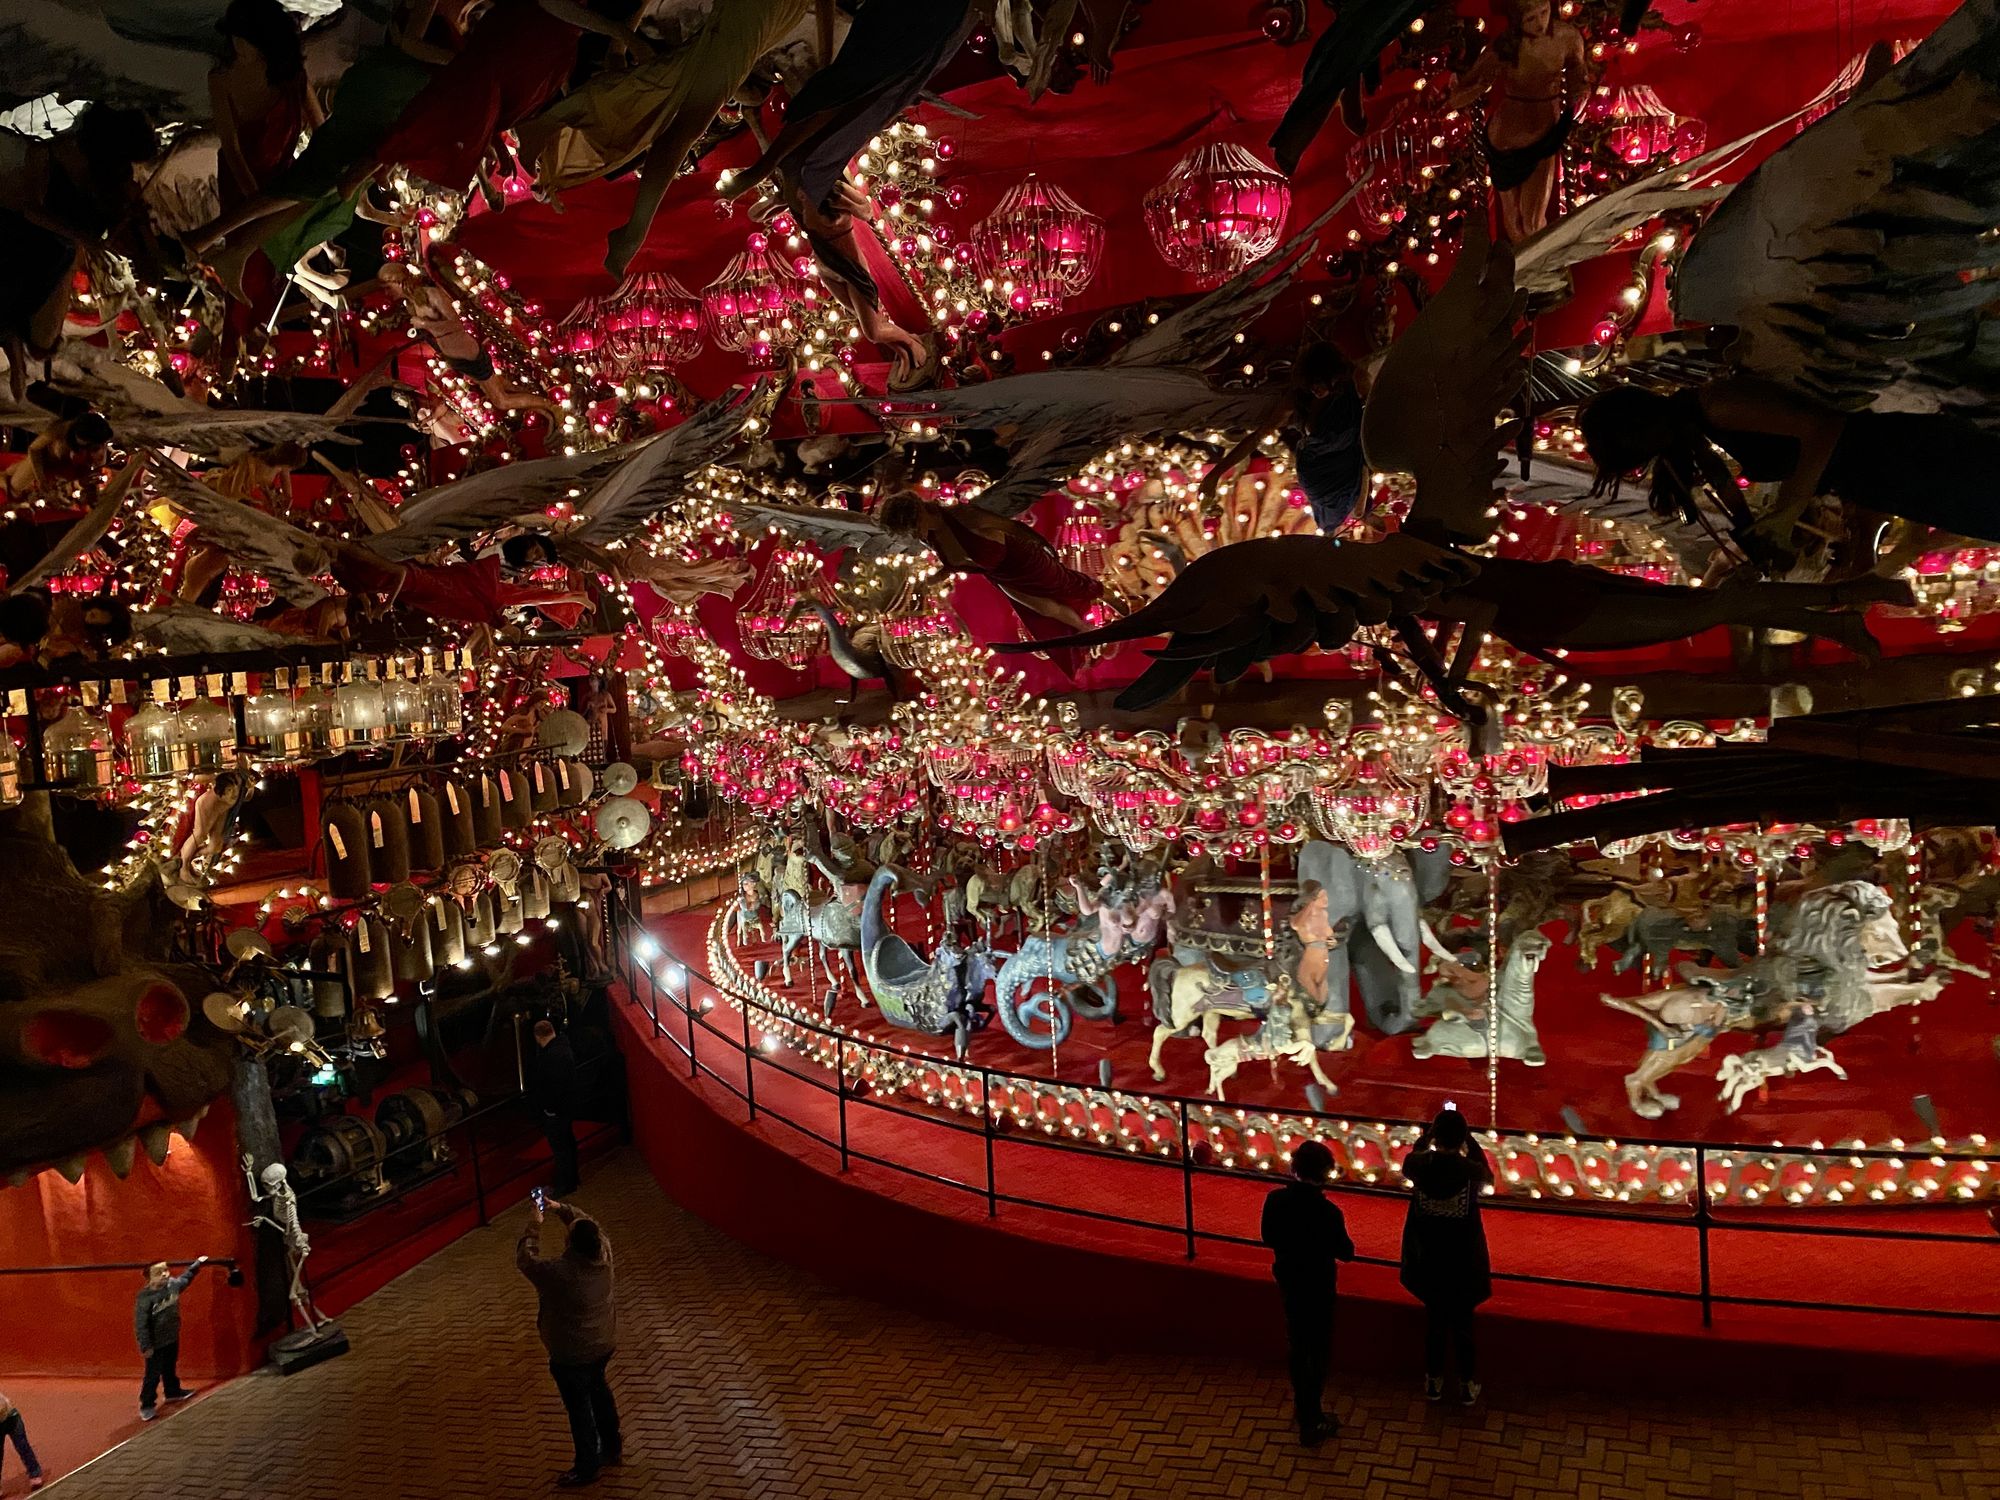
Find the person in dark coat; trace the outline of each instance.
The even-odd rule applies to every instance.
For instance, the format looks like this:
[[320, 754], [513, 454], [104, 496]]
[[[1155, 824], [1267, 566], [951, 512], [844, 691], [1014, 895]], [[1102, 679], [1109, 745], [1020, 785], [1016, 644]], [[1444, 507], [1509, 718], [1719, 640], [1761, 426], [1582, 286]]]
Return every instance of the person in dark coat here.
[[577, 1066], [568, 1038], [559, 1034], [549, 1019], [538, 1020], [533, 1031], [535, 1047], [527, 1062], [527, 1095], [541, 1116], [554, 1161], [553, 1197], [561, 1198], [575, 1191], [580, 1181], [577, 1145], [574, 1130], [574, 1115], [578, 1091]]
[[1480, 1196], [1493, 1179], [1490, 1165], [1460, 1112], [1447, 1106], [1415, 1143], [1402, 1168], [1412, 1188], [1402, 1243], [1400, 1280], [1426, 1308], [1426, 1397], [1433, 1402], [1443, 1399], [1448, 1352], [1455, 1352], [1461, 1400], [1468, 1407], [1477, 1401], [1481, 1387], [1476, 1375], [1473, 1311], [1491, 1296], [1490, 1260], [1480, 1212]]
[[1296, 1180], [1269, 1193], [1262, 1212], [1261, 1238], [1274, 1254], [1273, 1271], [1284, 1305], [1296, 1415], [1301, 1441], [1310, 1447], [1339, 1432], [1339, 1423], [1322, 1410], [1323, 1390], [1329, 1363], [1336, 1301], [1338, 1261], [1354, 1259], [1355, 1250], [1339, 1208], [1326, 1196], [1325, 1185], [1333, 1164], [1330, 1151], [1316, 1139], [1302, 1143], [1292, 1154]]
[[167, 1262], [156, 1262], [148, 1268], [146, 1280], [135, 1300], [135, 1337], [145, 1361], [139, 1416], [144, 1421], [152, 1421], [156, 1414], [156, 1397], [163, 1383], [168, 1402], [186, 1401], [195, 1391], [183, 1386], [176, 1371], [180, 1330], [180, 1298], [209, 1259], [205, 1255], [193, 1261], [180, 1276], [172, 1276]]
[[548, 1353], [551, 1372], [569, 1417], [575, 1452], [573, 1467], [557, 1478], [560, 1488], [583, 1487], [595, 1481], [601, 1467], [622, 1463], [623, 1443], [618, 1411], [605, 1372], [617, 1345], [611, 1244], [594, 1220], [570, 1205], [548, 1200], [545, 1208], [567, 1227], [563, 1253], [549, 1258], [540, 1254], [545, 1207], [537, 1202], [517, 1244], [516, 1265], [535, 1287], [538, 1297], [538, 1331]]

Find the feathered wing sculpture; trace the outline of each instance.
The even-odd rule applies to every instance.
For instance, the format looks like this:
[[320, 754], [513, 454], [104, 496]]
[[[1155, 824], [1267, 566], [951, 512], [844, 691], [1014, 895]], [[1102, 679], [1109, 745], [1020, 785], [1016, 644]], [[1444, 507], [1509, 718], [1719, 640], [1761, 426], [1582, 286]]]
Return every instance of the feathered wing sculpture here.
[[1160, 596], [1133, 614], [1098, 629], [1053, 641], [996, 644], [1001, 652], [1080, 647], [1166, 635], [1169, 642], [1153, 653], [1156, 662], [1118, 696], [1117, 707], [1133, 711], [1164, 701], [1205, 668], [1220, 682], [1232, 681], [1262, 660], [1311, 648], [1336, 649], [1348, 642], [1359, 627], [1417, 614], [1478, 574], [1477, 561], [1400, 533], [1375, 544], [1348, 543], [1318, 535], [1250, 539], [1197, 558]]
[[2000, 0], [1967, 0], [1910, 55], [1768, 158], [1735, 189], [1696, 235], [1676, 275], [1674, 309], [1680, 318], [1738, 328], [1732, 354], [1744, 370], [1834, 410], [1950, 410], [1991, 425], [2000, 409], [2000, 325], [1987, 316], [1996, 288], [1985, 276], [2000, 259], [2000, 35]]
[[1367, 461], [1375, 470], [1408, 472], [1417, 479], [1417, 496], [1405, 529], [1435, 540], [1460, 544], [1483, 542], [1491, 532], [1490, 516], [1502, 463], [1496, 417], [1524, 383], [1526, 331], [1520, 324], [1525, 297], [1514, 290], [1512, 246], [1491, 242], [1482, 216], [1470, 215], [1464, 244], [1446, 282], [1390, 350], [1374, 379], [1363, 415], [1361, 437]]
[[608, 449], [518, 462], [486, 470], [423, 491], [398, 510], [396, 529], [368, 539], [369, 549], [390, 560], [407, 561], [446, 544], [470, 539], [521, 517], [535, 514], [554, 501], [574, 498], [648, 446], [663, 441], [663, 434]]
[[585, 540], [599, 545], [625, 537], [679, 498], [688, 476], [734, 452], [748, 422], [768, 416], [780, 389], [777, 381], [759, 380], [748, 387], [736, 387], [697, 409], [686, 420], [653, 440], [602, 479], [579, 510], [585, 521], [578, 533]]
[[1515, 246], [1515, 279], [1518, 289], [1537, 295], [1559, 295], [1569, 291], [1567, 272], [1571, 267], [1611, 252], [1626, 236], [1665, 213], [1717, 203], [1731, 192], [1734, 184], [1714, 180], [1759, 140], [1798, 119], [1803, 109], [1694, 158], [1642, 176], [1571, 211]]
[[134, 482], [144, 474], [150, 456], [136, 451], [103, 488], [91, 508], [75, 522], [56, 545], [39, 561], [11, 581], [10, 591], [16, 592], [67, 566], [101, 540], [115, 518]]
[[1251, 264], [1203, 296], [1159, 320], [1112, 353], [1105, 363], [1106, 368], [1152, 365], [1206, 366], [1229, 352], [1235, 335], [1251, 326], [1291, 286], [1300, 270], [1310, 263], [1320, 231], [1357, 196], [1366, 178], [1352, 184], [1337, 202], [1271, 254]]
[[265, 574], [278, 594], [296, 606], [309, 606], [327, 595], [313, 576], [325, 571], [330, 561], [326, 547], [316, 538], [267, 513], [216, 492], [165, 455], [157, 454], [151, 467], [157, 491], [175, 510], [196, 524], [200, 540], [221, 550], [241, 565]]
[[906, 538], [890, 535], [872, 516], [831, 506], [797, 506], [766, 502], [737, 501], [729, 509], [740, 531], [749, 531], [764, 525], [830, 552], [847, 547], [866, 557], [875, 557], [916, 546]]
[[1309, 52], [1298, 92], [1270, 139], [1279, 169], [1289, 175], [1296, 173], [1299, 162], [1328, 119], [1344, 91], [1360, 82], [1377, 64], [1383, 49], [1434, 4], [1434, 0], [1370, 0], [1366, 3], [1346, 3]]
[[1008, 448], [1009, 464], [1006, 474], [980, 494], [976, 504], [1007, 517], [1020, 514], [1122, 438], [1156, 433], [1239, 429], [1268, 418], [1272, 399], [1268, 391], [1221, 391], [1192, 369], [1127, 364], [1116, 369], [1080, 368], [1037, 371], [950, 390], [930, 391], [890, 406], [903, 411], [920, 402], [925, 416], [943, 424], [994, 431]]

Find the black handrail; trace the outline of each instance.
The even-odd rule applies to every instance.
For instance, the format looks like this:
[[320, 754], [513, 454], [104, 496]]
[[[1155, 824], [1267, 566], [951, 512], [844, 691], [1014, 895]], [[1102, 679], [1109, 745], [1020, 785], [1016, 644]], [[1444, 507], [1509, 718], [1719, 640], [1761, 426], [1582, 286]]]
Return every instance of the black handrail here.
[[[995, 1080], [1047, 1087], [1053, 1081], [961, 1061], [942, 1064], [979, 1078], [979, 1126], [912, 1109], [846, 1085], [847, 1067], [855, 1053], [907, 1060], [905, 1051], [838, 1032], [733, 993], [679, 955], [670, 955], [683, 977], [678, 996], [630, 953], [629, 940], [644, 932], [632, 903], [615, 899], [608, 923], [613, 939], [612, 967], [628, 1001], [652, 1021], [654, 1035], [688, 1056], [691, 1079], [705, 1075], [752, 1110], [838, 1152], [843, 1172], [856, 1160], [986, 1198], [992, 1216], [1002, 1203], [1177, 1235], [1185, 1240], [1187, 1259], [1195, 1260], [1200, 1242], [1255, 1246], [1259, 1241], [1203, 1228], [1196, 1220], [1194, 1182], [1200, 1176], [1255, 1181], [1251, 1173], [1196, 1161], [1189, 1126], [1190, 1108], [1214, 1109], [1215, 1100], [1120, 1090], [1107, 1091], [1144, 1104], [1169, 1106], [1179, 1130], [1179, 1150], [1170, 1154], [1114, 1151], [1028, 1132], [1002, 1134], [995, 1125], [991, 1103]], [[1482, 1206], [1497, 1210], [1607, 1219], [1694, 1231], [1698, 1247], [1698, 1291], [1495, 1270], [1496, 1279], [1526, 1284], [1697, 1302], [1707, 1328], [1717, 1305], [2000, 1322], [2000, 1311], [1886, 1306], [1732, 1294], [1715, 1290], [1709, 1240], [1716, 1233], [1757, 1233], [2000, 1246], [1996, 1236], [1799, 1222], [1741, 1221], [1715, 1211], [1706, 1188], [1710, 1158], [1797, 1156], [1797, 1148], [1514, 1130], [1495, 1128], [1491, 1135], [1558, 1139], [1566, 1146], [1645, 1146], [1693, 1153], [1692, 1188], [1675, 1204], [1620, 1206], [1597, 1199], [1490, 1197]], [[998, 1191], [995, 1167], [995, 1142], [1177, 1170], [1183, 1178], [1181, 1221], [1171, 1224]], [[847, 1112], [855, 1104], [954, 1131], [984, 1136], [985, 1182], [969, 1182], [863, 1152], [850, 1141]], [[833, 1084], [768, 1058], [750, 1041], [751, 1008], [769, 1015], [770, 1023], [832, 1042], [837, 1074]], [[836, 1099], [839, 1139], [834, 1139], [755, 1096], [755, 1067], [760, 1063]], [[1850, 1159], [1932, 1159], [1993, 1162], [1994, 1156], [1944, 1149], [1928, 1140], [1900, 1148], [1827, 1148], [1827, 1154]], [[699, 1033], [742, 1053], [741, 1086], [696, 1055]], [[714, 1000], [696, 1003], [695, 980], [739, 1009], [742, 1023], [734, 1036], [706, 1018]], [[1344, 1121], [1380, 1127], [1421, 1127], [1424, 1123], [1333, 1112], [1284, 1109], [1287, 1119]], [[1401, 1198], [1401, 1187], [1335, 1179], [1329, 1190], [1356, 1196]], [[686, 1021], [686, 1041], [660, 1019], [661, 993]], [[1395, 1261], [1363, 1256], [1365, 1262], [1393, 1267]]]
[[[157, 1264], [166, 1263], [169, 1267], [193, 1265], [194, 1259], [170, 1259], [142, 1262], [100, 1262], [35, 1266], [0, 1266], [0, 1276], [41, 1275], [144, 1271]], [[205, 1258], [208, 1264], [236, 1270], [239, 1263], [235, 1256], [210, 1256]]]

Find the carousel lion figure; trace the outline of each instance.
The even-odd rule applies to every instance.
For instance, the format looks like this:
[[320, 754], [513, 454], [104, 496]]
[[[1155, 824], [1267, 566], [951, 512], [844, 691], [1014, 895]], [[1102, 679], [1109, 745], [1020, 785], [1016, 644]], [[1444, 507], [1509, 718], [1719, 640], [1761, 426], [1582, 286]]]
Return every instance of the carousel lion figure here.
[[1685, 963], [1679, 969], [1682, 984], [1636, 998], [1601, 996], [1603, 1003], [1643, 1019], [1649, 1028], [1646, 1052], [1624, 1082], [1630, 1108], [1643, 1119], [1656, 1119], [1679, 1106], [1680, 1099], [1659, 1089], [1661, 1079], [1701, 1058], [1724, 1031], [1764, 1032], [1781, 1029], [1803, 1001], [1809, 1002], [1821, 1036], [1837, 1035], [1880, 1011], [1934, 997], [1940, 981], [1904, 978], [1909, 952], [1896, 923], [1891, 897], [1878, 885], [1856, 879], [1809, 891], [1800, 897], [1789, 926], [1768, 952], [1736, 969], [1701, 970]]

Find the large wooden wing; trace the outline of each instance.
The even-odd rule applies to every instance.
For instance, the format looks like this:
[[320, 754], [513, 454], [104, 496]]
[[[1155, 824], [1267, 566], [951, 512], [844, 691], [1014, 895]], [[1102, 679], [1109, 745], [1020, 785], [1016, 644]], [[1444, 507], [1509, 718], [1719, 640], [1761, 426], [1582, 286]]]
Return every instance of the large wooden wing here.
[[585, 502], [577, 508], [584, 519], [578, 534], [598, 546], [628, 536], [654, 515], [678, 502], [691, 475], [734, 454], [749, 422], [766, 418], [779, 390], [777, 382], [767, 379], [734, 389], [700, 407], [677, 426], [654, 439], [599, 481]]
[[645, 447], [662, 440], [665, 434], [602, 450], [517, 462], [486, 470], [423, 491], [398, 510], [396, 528], [366, 539], [364, 546], [392, 561], [407, 561], [447, 544], [467, 540], [517, 520], [536, 521], [553, 501], [581, 499], [595, 483]]
[[1489, 514], [1497, 499], [1496, 482], [1501, 469], [1499, 415], [1526, 382], [1526, 330], [1520, 322], [1524, 298], [1514, 290], [1512, 247], [1490, 242], [1483, 215], [1473, 213], [1456, 263], [1446, 282], [1388, 352], [1369, 391], [1361, 429], [1363, 451], [1373, 470], [1410, 472], [1418, 483], [1408, 528], [1457, 543], [1484, 542], [1491, 530]]
[[1183, 432], [1238, 431], [1268, 418], [1271, 398], [1267, 391], [1220, 391], [1193, 369], [1130, 364], [1114, 368], [1079, 368], [1037, 371], [879, 405], [889, 414], [918, 410], [925, 419], [944, 425], [993, 431], [1010, 454], [1007, 473], [980, 494], [977, 504], [1002, 515], [1018, 515], [1119, 441]]
[[1957, 409], [1976, 420], [2000, 421], [2000, 339], [1987, 312], [1996, 296], [1987, 274], [2000, 262], [2000, 26], [2000, 0], [1967, 0], [1912, 53], [1771, 156], [1744, 180], [1697, 233], [1676, 275], [1674, 305], [1679, 318], [1739, 329], [1732, 354], [1744, 370], [1839, 411]]
[[806, 506], [757, 501], [733, 501], [728, 510], [739, 532], [752, 541], [757, 527], [764, 527], [798, 541], [811, 543], [827, 552], [849, 548], [865, 556], [880, 556], [915, 545], [906, 538], [887, 533], [872, 516], [835, 506]]
[[1261, 317], [1291, 285], [1301, 269], [1310, 264], [1322, 228], [1354, 199], [1363, 183], [1357, 181], [1327, 210], [1270, 255], [1251, 264], [1213, 290], [1153, 324], [1115, 351], [1105, 362], [1107, 368], [1140, 365], [1207, 366], [1229, 351], [1233, 338]]
[[1431, 7], [1435, 0], [1370, 0], [1342, 5], [1308, 55], [1298, 92], [1270, 139], [1280, 171], [1295, 174], [1300, 160], [1326, 122], [1343, 91], [1361, 80], [1391, 42]]
[[216, 492], [163, 454], [157, 454], [151, 466], [155, 490], [174, 510], [196, 524], [198, 541], [218, 547], [240, 565], [264, 574], [278, 594], [296, 606], [308, 606], [327, 595], [313, 577], [328, 567], [327, 552], [318, 539], [265, 512]]
[[1156, 662], [1116, 699], [1121, 709], [1145, 708], [1164, 700], [1204, 669], [1224, 683], [1272, 657], [1313, 648], [1339, 649], [1362, 627], [1424, 612], [1441, 596], [1477, 576], [1478, 560], [1403, 533], [1374, 544], [1349, 543], [1313, 534], [1255, 538], [1200, 555], [1155, 599], [1133, 614], [1098, 629], [1062, 638], [995, 644], [998, 652], [1062, 649], [1165, 636], [1166, 643], [1152, 652]]

